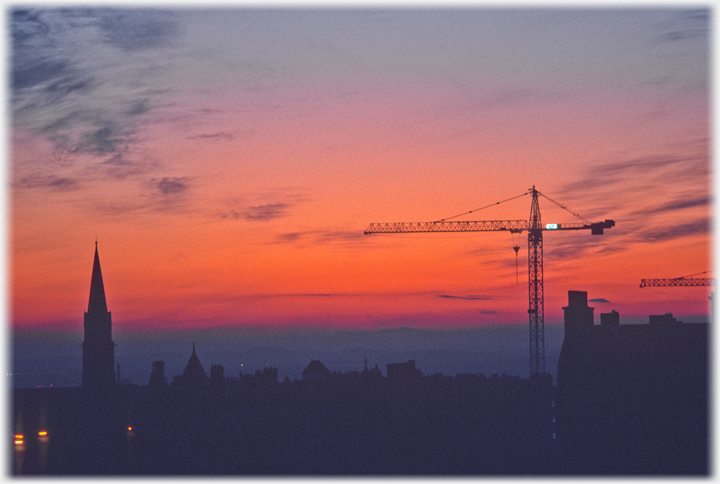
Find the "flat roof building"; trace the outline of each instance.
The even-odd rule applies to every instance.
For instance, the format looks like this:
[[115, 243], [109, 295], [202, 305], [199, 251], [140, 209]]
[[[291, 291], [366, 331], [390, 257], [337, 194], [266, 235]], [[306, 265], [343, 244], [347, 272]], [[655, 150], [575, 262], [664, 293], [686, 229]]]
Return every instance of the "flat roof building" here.
[[595, 326], [593, 318], [594, 308], [587, 306], [587, 292], [569, 291], [569, 304], [564, 309], [565, 335], [558, 363], [557, 382], [557, 439], [564, 451], [564, 463], [570, 472], [633, 474], [706, 474], [708, 467], [708, 326], [704, 323], [687, 324], [676, 320], [671, 313], [649, 317], [649, 324], [620, 324], [617, 311], [600, 315], [600, 324]]

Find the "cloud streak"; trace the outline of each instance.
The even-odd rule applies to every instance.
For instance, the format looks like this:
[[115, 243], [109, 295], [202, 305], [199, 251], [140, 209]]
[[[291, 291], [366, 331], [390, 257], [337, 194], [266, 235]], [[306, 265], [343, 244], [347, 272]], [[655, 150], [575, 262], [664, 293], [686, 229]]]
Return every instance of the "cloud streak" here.
[[192, 140], [212, 141], [217, 140], [232, 140], [235, 138], [232, 134], [225, 132], [219, 132], [221, 133], [209, 134], [203, 134], [188, 136], [187, 139]]
[[107, 123], [100, 128], [93, 131], [84, 133], [80, 142], [76, 149], [79, 151], [86, 151], [97, 154], [102, 155], [116, 152], [126, 141], [125, 135], [120, 127], [112, 123]]
[[227, 220], [236, 220], [257, 223], [266, 223], [291, 216], [294, 209], [309, 200], [307, 194], [291, 189], [279, 189], [273, 192], [251, 194], [226, 200], [221, 202], [224, 208], [216, 212], [216, 217]]
[[639, 215], [641, 216], [660, 213], [666, 213], [690, 208], [701, 207], [709, 208], [712, 203], [712, 197], [706, 194], [693, 198], [679, 198], [665, 203], [661, 205], [631, 212], [630, 215], [636, 216]]
[[183, 193], [188, 190], [188, 177], [165, 177], [159, 180], [152, 180], [153, 185], [163, 196], [175, 196]]
[[662, 32], [659, 34], [656, 42], [661, 43], [665, 42], [674, 43], [686, 41], [699, 38], [704, 39], [708, 36], [710, 21], [710, 15], [708, 10], [700, 9], [699, 10], [685, 11], [678, 12], [670, 19], [661, 25]]
[[473, 300], [491, 300], [496, 299], [491, 296], [475, 295], [461, 296], [449, 295], [443, 294], [436, 297], [450, 299]]
[[126, 51], [137, 51], [168, 46], [175, 40], [177, 33], [177, 26], [172, 14], [166, 11], [147, 9], [136, 10], [132, 9], [115, 10], [111, 9], [103, 9], [100, 16], [99, 25], [103, 33], [102, 37], [109, 44], [120, 48]]
[[676, 225], [660, 227], [645, 231], [638, 231], [635, 235], [636, 240], [644, 242], [659, 242], [692, 236], [702, 235], [706, 235], [710, 233], [711, 221], [709, 217], [697, 219], [687, 223]]
[[317, 230], [283, 233], [276, 236], [271, 244], [292, 244], [299, 248], [321, 245], [334, 244], [351, 247], [360, 246], [365, 246], [372, 241], [365, 235], [361, 229], [355, 230]]
[[[630, 249], [637, 243], [658, 243], [696, 236], [710, 234], [712, 197], [709, 190], [710, 168], [707, 138], [703, 137], [667, 144], [652, 155], [621, 157], [586, 167], [579, 178], [563, 187], [558, 198], [571, 203], [577, 200], [594, 209], [586, 214], [591, 218], [613, 218], [617, 225], [610, 232], [613, 238], [613, 245], [606, 245], [595, 238], [584, 238], [571, 241], [561, 240], [547, 248], [549, 257], [572, 258], [617, 254]], [[660, 186], [663, 193], [659, 197], [658, 190]]]
[[97, 176], [110, 177], [119, 180], [125, 179], [131, 177], [137, 177], [146, 175], [159, 168], [159, 164], [155, 162], [142, 161], [138, 161], [129, 156], [125, 153], [117, 153], [100, 163], [100, 174]]
[[276, 219], [288, 216], [289, 205], [284, 203], [275, 203], [256, 206], [250, 206], [238, 213], [239, 212], [234, 213], [235, 218], [242, 218], [246, 220], [252, 221], [267, 222]]
[[[632, 196], [633, 202], [629, 206], [635, 206], [640, 200], [637, 194], [650, 194], [662, 185], [668, 194], [672, 196], [674, 185], [687, 190], [687, 182], [702, 190], [707, 190], [710, 167], [708, 152], [708, 137], [703, 137], [659, 147], [657, 153], [640, 156], [618, 156], [613, 159], [600, 160], [594, 164], [586, 166], [576, 179], [560, 188], [559, 196], [566, 201], [586, 200], [590, 197], [601, 198], [607, 202], [617, 201], [620, 206]], [[675, 184], [668, 184], [667, 180], [673, 180]]]
[[17, 188], [29, 188], [33, 189], [38, 188], [47, 188], [58, 191], [76, 190], [80, 188], [80, 184], [78, 180], [65, 177], [58, 177], [54, 175], [47, 176], [23, 177], [16, 185]]

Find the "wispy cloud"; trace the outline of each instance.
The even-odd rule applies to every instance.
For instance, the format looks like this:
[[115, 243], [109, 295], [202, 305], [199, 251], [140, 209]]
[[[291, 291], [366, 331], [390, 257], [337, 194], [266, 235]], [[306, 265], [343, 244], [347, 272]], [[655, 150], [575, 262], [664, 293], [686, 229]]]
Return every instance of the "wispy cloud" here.
[[657, 206], [644, 208], [644, 209], [631, 212], [630, 215], [646, 215], [660, 213], [666, 213], [674, 211], [697, 207], [709, 207], [712, 203], [712, 197], [707, 194], [700, 194], [702, 195], [693, 197], [692, 195], [688, 198], [679, 198], [667, 202]]
[[165, 177], [159, 180], [152, 179], [151, 181], [153, 185], [162, 195], [171, 196], [182, 194], [188, 190], [188, 183], [189, 179], [186, 177]]
[[304, 234], [300, 232], [294, 232], [292, 233], [287, 233], [281, 234], [277, 236], [276, 243], [296, 243], [302, 238]]
[[14, 127], [33, 131], [61, 145], [63, 149], [102, 156], [119, 151], [138, 127], [139, 117], [152, 110], [154, 96], [168, 88], [163, 85], [151, 85], [146, 81], [151, 77], [156, 81], [160, 79], [157, 74], [170, 63], [158, 64], [153, 49], [158, 53], [174, 43], [178, 33], [175, 15], [168, 10], [136, 9], [90, 9], [74, 8], [55, 9], [13, 8], [11, 12], [12, 51], [11, 100]]
[[239, 212], [233, 212], [234, 218], [240, 218], [251, 221], [256, 221], [265, 222], [288, 216], [289, 205], [284, 203], [275, 203], [273, 204], [267, 204], [247, 207]]
[[[575, 200], [593, 208], [585, 215], [593, 219], [610, 218], [616, 220], [616, 227], [612, 229], [613, 245], [607, 245], [595, 238], [587, 238], [570, 241], [561, 240], [549, 247], [549, 255], [553, 257], [585, 257], [589, 254], [600, 255], [620, 252], [629, 248], [635, 243], [655, 243], [709, 233], [712, 198], [710, 191], [710, 166], [707, 138], [703, 137], [674, 143], [659, 148], [655, 154], [631, 157], [619, 157], [587, 167], [580, 178], [562, 188], [557, 198], [573, 205]], [[658, 188], [662, 186], [662, 196], [658, 197]]]
[[545, 245], [545, 256], [549, 259], [560, 261], [582, 260], [590, 256], [601, 256], [614, 254], [622, 252], [628, 249], [627, 245], [623, 242], [620, 242], [615, 238], [611, 240], [603, 240], [603, 237], [592, 236], [587, 233], [585, 237], [581, 237], [571, 241], [567, 240], [563, 241], [553, 241]]
[[163, 177], [129, 181], [134, 187], [131, 196], [109, 193], [104, 196], [93, 196], [79, 202], [83, 208], [99, 214], [104, 217], [127, 220], [131, 219], [139, 221], [146, 217], [153, 217], [160, 213], [164, 215], [178, 214], [198, 216], [203, 216], [203, 211], [194, 204], [195, 200], [192, 193], [192, 179], [188, 177]]
[[292, 244], [298, 247], [304, 247], [318, 245], [333, 244], [337, 244], [345, 246], [353, 246], [364, 245], [370, 243], [370, 239], [365, 235], [361, 229], [355, 230], [317, 230], [293, 232], [278, 234], [272, 244]]
[[700, 181], [706, 178], [709, 173], [709, 161], [706, 153], [689, 154], [683, 155], [676, 153], [666, 153], [656, 155], [631, 158], [620, 158], [616, 160], [602, 162], [590, 167], [586, 172], [584, 177], [574, 181], [561, 189], [560, 194], [565, 199], [582, 198], [586, 200], [590, 197], [597, 198], [602, 198], [607, 202], [617, 201], [619, 206], [633, 195], [634, 203], [629, 206], [635, 206], [639, 201], [637, 195], [641, 193], [651, 194], [659, 186], [666, 185], [665, 181], [670, 177], [678, 181], [683, 180]]
[[249, 194], [242, 197], [234, 198], [220, 202], [225, 207], [218, 211], [216, 216], [222, 219], [264, 223], [291, 216], [293, 209], [309, 200], [308, 196], [302, 190], [292, 189], [279, 189], [273, 192]]
[[100, 169], [103, 176], [108, 176], [117, 179], [123, 179], [135, 176], [144, 176], [159, 168], [159, 162], [139, 161], [130, 156], [125, 153], [117, 153], [100, 163]]
[[127, 51], [135, 51], [163, 47], [171, 44], [175, 40], [178, 28], [171, 12], [148, 9], [102, 9], [99, 21], [99, 25], [101, 29], [103, 38], [108, 44], [116, 46]]
[[193, 205], [193, 200], [190, 194], [190, 179], [187, 177], [165, 177], [158, 179], [150, 179], [146, 187], [150, 190], [148, 198], [146, 196], [145, 210], [150, 212], [179, 213], [187, 214], [199, 212]]
[[[639, 156], [618, 156], [613, 159], [604, 159], [586, 167], [578, 178], [562, 187], [557, 195], [562, 201], [571, 202], [577, 200], [591, 206], [597, 206], [596, 200], [604, 202], [600, 206], [607, 206], [636, 208], [643, 200], [641, 195], [646, 194], [648, 199], [657, 192], [657, 187], [662, 186], [667, 197], [675, 196], [675, 187], [682, 187], [686, 192], [689, 188], [695, 188], [697, 193], [701, 193], [709, 188], [710, 163], [708, 152], [708, 138], [704, 137], [662, 147], [654, 154]], [[674, 184], [667, 184], [668, 180], [673, 180]], [[703, 198], [696, 194], [694, 198]]]
[[235, 138], [232, 134], [225, 132], [219, 132], [221, 133], [207, 134], [201, 134], [189, 136], [188, 135], [187, 139], [192, 140], [201, 140], [205, 141], [222, 140], [232, 140]]
[[115, 152], [126, 142], [125, 136], [122, 129], [114, 123], [106, 123], [101, 128], [92, 131], [84, 133], [80, 142], [77, 147], [77, 151], [87, 151], [102, 155]]
[[636, 240], [646, 242], [660, 242], [689, 236], [709, 234], [712, 220], [708, 217], [696, 219], [687, 223], [676, 225], [665, 226], [644, 231], [640, 231], [635, 234]]
[[660, 26], [660, 32], [657, 38], [657, 43], [668, 42], [674, 43], [699, 38], [706, 39], [708, 35], [710, 24], [710, 17], [711, 13], [709, 9], [698, 9], [696, 10], [681, 10]]
[[78, 180], [65, 177], [59, 177], [52, 175], [48, 176], [42, 176], [26, 177], [19, 180], [16, 185], [17, 188], [43, 188], [61, 191], [75, 190], [81, 187]]
[[552, 237], [546, 237], [544, 247], [544, 257], [549, 261], [565, 262], [580, 261], [607, 255], [617, 254], [629, 249], [626, 241], [626, 237], [622, 236], [618, 233], [606, 232], [606, 236], [591, 235], [589, 230], [561, 234], [551, 233]]
[[318, 243], [356, 243], [362, 241], [366, 241], [367, 239], [362, 231], [358, 229], [359, 230], [329, 230], [319, 231], [317, 239]]
[[595, 299], [590, 299], [589, 302], [602, 303], [609, 303], [610, 301], [606, 299], [602, 298], [593, 298]]
[[454, 295], [441, 294], [443, 295], [439, 295], [436, 297], [451, 299], [474, 300], [491, 300], [495, 299], [492, 296], [480, 295], [456, 296]]

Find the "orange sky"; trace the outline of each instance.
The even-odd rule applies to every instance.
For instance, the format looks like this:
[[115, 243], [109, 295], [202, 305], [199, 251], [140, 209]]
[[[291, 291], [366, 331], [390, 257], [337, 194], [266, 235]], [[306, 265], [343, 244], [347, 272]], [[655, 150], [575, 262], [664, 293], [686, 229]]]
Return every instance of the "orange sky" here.
[[[526, 193], [531, 186], [592, 220], [614, 219], [617, 225], [600, 238], [585, 231], [545, 234], [545, 322], [560, 322], [568, 290], [586, 290], [598, 313], [618, 309], [622, 321], [646, 321], [648, 314], [671, 312], [681, 318], [707, 315], [709, 288], [639, 288], [640, 279], [680, 277], [710, 270], [710, 191], [707, 17], [700, 12], [680, 10], [596, 11], [509, 10], [505, 11], [235, 11], [224, 12], [198, 10], [83, 13], [73, 20], [67, 12], [45, 10], [35, 17], [13, 15], [13, 78], [10, 135], [10, 322], [16, 328], [79, 328], [87, 305], [94, 243], [97, 237], [107, 296], [116, 331], [219, 325], [372, 329], [403, 326], [446, 327], [527, 323], [527, 233], [362, 235], [369, 222], [435, 221]], [[530, 196], [466, 216], [465, 220], [529, 219]], [[542, 222], [575, 222], [574, 217], [541, 197]], [[515, 279], [514, 243], [519, 244], [519, 284]]]

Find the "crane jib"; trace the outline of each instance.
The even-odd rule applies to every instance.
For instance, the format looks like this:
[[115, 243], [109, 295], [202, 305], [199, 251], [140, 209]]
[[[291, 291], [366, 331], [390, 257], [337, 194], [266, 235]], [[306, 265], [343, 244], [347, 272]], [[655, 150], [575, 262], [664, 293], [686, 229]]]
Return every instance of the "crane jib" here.
[[714, 286], [715, 282], [714, 278], [690, 278], [680, 277], [682, 278], [666, 279], [642, 279], [641, 281], [640, 288], [649, 287], [662, 287], [685, 286]]
[[523, 220], [508, 220], [506, 221], [464, 221], [442, 222], [419, 222], [397, 223], [373, 223], [366, 229], [365, 234], [378, 233], [400, 233], [423, 232], [458, 232], [481, 231], [498, 231], [505, 230], [520, 231], [528, 229], [528, 222]]
[[[364, 234], [385, 233], [409, 233], [432, 232], [462, 232], [485, 231], [509, 231], [517, 233], [530, 229], [530, 222], [523, 220], [501, 220], [497, 221], [458, 221], [387, 223], [371, 223], [365, 231]], [[592, 234], [602, 235], [604, 229], [613, 227], [615, 223], [612, 219], [601, 222], [587, 224], [586, 223], [547, 224], [539, 230], [547, 231], [591, 229]]]

